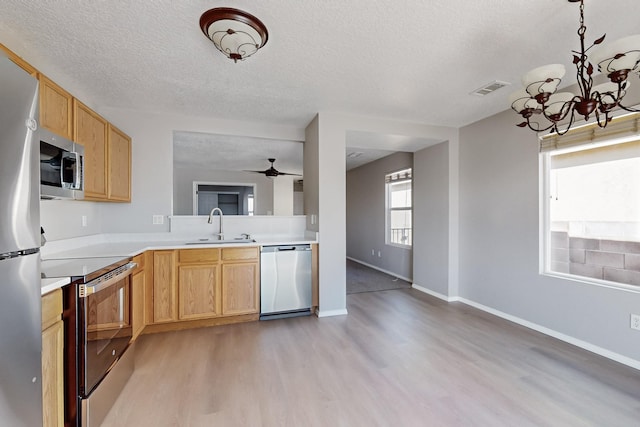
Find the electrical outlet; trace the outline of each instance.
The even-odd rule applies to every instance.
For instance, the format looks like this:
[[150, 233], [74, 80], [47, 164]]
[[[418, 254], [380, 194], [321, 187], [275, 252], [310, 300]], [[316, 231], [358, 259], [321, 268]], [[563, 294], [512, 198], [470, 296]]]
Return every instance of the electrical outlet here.
[[153, 224], [156, 225], [162, 225], [164, 222], [164, 216], [162, 215], [153, 215]]
[[381, 251], [378, 251], [378, 257], [381, 257]]
[[81, 219], [81, 223], [82, 227], [87, 227], [88, 221], [87, 217], [86, 215], [82, 215]]
[[371, 255], [374, 256], [375, 256], [375, 251], [373, 248], [371, 251]]
[[638, 314], [631, 314], [630, 319], [630, 326], [631, 328], [636, 330], [640, 330], [640, 315]]

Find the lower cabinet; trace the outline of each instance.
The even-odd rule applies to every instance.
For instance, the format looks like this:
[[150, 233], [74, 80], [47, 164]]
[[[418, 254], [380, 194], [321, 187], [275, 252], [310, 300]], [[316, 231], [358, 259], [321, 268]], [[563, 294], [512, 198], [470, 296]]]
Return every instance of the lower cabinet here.
[[146, 294], [147, 272], [146, 265], [149, 252], [145, 252], [134, 257], [133, 260], [137, 265], [131, 279], [131, 314], [132, 340], [134, 340], [140, 335], [146, 324]]
[[258, 289], [255, 285], [258, 270], [257, 265], [248, 263], [242, 264], [231, 264], [223, 265], [222, 273], [224, 282], [223, 293], [222, 298], [223, 302], [222, 315], [231, 315], [256, 313], [258, 309]]
[[189, 321], [201, 321], [243, 315], [259, 315], [259, 247], [242, 247], [240, 248], [209, 248], [154, 251], [153, 256], [153, 324], [178, 323]]
[[221, 287], [219, 262], [219, 249], [215, 248], [211, 249], [200, 249], [178, 250], [178, 314], [180, 320], [188, 320], [201, 319], [219, 316], [221, 312], [220, 306], [221, 302], [220, 295]]
[[47, 294], [42, 297], [42, 384], [43, 406], [43, 427], [62, 427], [64, 423], [64, 394], [63, 383], [64, 379], [63, 364], [63, 357], [64, 339], [62, 315], [62, 291], [58, 289]]
[[162, 251], [155, 251], [153, 257], [153, 323], [172, 322], [178, 320], [177, 313], [177, 292], [176, 269], [177, 251], [173, 250], [164, 250]]

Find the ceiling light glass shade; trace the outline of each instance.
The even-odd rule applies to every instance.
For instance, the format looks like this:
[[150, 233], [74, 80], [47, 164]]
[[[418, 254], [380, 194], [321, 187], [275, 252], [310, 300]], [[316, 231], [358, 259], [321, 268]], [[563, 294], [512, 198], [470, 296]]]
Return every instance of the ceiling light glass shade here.
[[560, 64], [550, 64], [536, 68], [526, 73], [522, 78], [523, 85], [528, 93], [532, 96], [544, 93], [554, 93], [566, 71], [564, 65]]
[[538, 108], [538, 104], [536, 100], [529, 95], [523, 88], [513, 93], [509, 96], [509, 100], [512, 109], [519, 113], [524, 111], [529, 108], [534, 109]]
[[[600, 99], [602, 104], [604, 104], [606, 109], [610, 109], [614, 107], [625, 95], [630, 86], [630, 82], [626, 81], [620, 85], [620, 89], [618, 84], [610, 82], [604, 83], [593, 87], [593, 91], [600, 94]], [[620, 96], [617, 95], [620, 90]]]
[[200, 26], [204, 34], [213, 42], [217, 49], [235, 62], [242, 60], [252, 55], [259, 49], [265, 45], [268, 39], [268, 33], [264, 24], [254, 16], [240, 10], [229, 8], [215, 8], [209, 10], [202, 15], [200, 19]]
[[599, 48], [592, 53], [591, 58], [592, 63], [598, 66], [599, 70], [604, 73], [609, 74], [613, 72], [624, 70], [628, 70], [640, 72], [640, 35], [634, 35], [622, 38]]
[[566, 109], [570, 107], [569, 101], [573, 99], [575, 95], [569, 92], [558, 92], [550, 96], [547, 103], [546, 112], [549, 116], [559, 115], [565, 111]]

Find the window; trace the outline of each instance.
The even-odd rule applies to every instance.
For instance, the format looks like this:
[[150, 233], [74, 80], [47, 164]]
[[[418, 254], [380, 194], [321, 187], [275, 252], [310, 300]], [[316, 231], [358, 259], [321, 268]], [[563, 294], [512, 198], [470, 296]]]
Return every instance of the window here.
[[543, 153], [543, 236], [543, 272], [552, 274], [574, 276], [596, 283], [614, 282], [623, 285], [640, 286], [640, 136], [631, 138], [608, 140], [578, 144], [573, 143], [566, 147], [560, 145]]
[[412, 169], [405, 169], [385, 176], [386, 188], [386, 243], [392, 245], [406, 247], [411, 247], [412, 243]]

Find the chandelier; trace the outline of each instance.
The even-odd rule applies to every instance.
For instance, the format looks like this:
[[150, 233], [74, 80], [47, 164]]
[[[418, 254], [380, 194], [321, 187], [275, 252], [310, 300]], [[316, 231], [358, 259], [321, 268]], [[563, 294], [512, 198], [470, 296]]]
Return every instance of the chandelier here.
[[[640, 35], [634, 35], [617, 40], [606, 46], [598, 46], [605, 40], [605, 35], [594, 41], [592, 45], [585, 49], [584, 0], [567, 0], [572, 3], [580, 2], [580, 26], [577, 33], [580, 39], [580, 51], [573, 51], [573, 63], [577, 69], [578, 95], [571, 92], [556, 92], [561, 80], [565, 73], [565, 67], [561, 64], [551, 64], [533, 69], [522, 77], [523, 89], [512, 94], [509, 98], [511, 108], [526, 120], [516, 126], [527, 127], [536, 132], [550, 131], [563, 135], [570, 129], [577, 117], [583, 117], [586, 122], [590, 117], [595, 116], [598, 126], [605, 128], [611, 119], [610, 114], [615, 107], [632, 112], [640, 111], [622, 104], [622, 100], [630, 86], [627, 76], [631, 73], [640, 74]], [[597, 65], [599, 71], [606, 75], [611, 81], [594, 86], [593, 76], [595, 68], [593, 64]], [[586, 53], [596, 46], [589, 59]], [[542, 124], [536, 120], [543, 117], [547, 120]]]
[[200, 19], [200, 27], [203, 32], [214, 44], [219, 51], [235, 62], [242, 60], [254, 54], [259, 49], [265, 45], [268, 39], [268, 32], [266, 26], [256, 17], [246, 12], [237, 9], [229, 8], [214, 8], [203, 13]]

